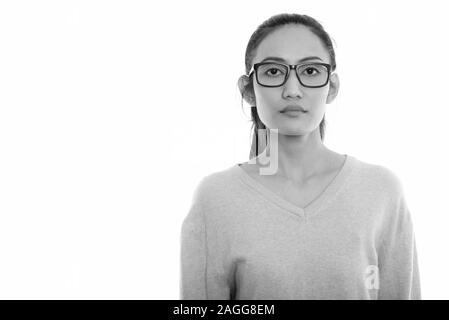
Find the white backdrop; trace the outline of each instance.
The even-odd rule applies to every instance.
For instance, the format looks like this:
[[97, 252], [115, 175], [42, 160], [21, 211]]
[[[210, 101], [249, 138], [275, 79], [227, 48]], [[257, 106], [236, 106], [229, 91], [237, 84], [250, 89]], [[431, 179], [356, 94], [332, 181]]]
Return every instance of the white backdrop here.
[[449, 259], [447, 255], [449, 211], [446, 182], [449, 178], [447, 145], [449, 106], [447, 100], [449, 46], [446, 33], [449, 28], [444, 1], [296, 1], [272, 1], [52, 1], [4, 1], [0, 3], [0, 299], [179, 299], [180, 228], [191, 202], [194, 189], [202, 177], [248, 159], [250, 140], [249, 106], [244, 103], [242, 108], [236, 80], [244, 71], [244, 54], [248, 40], [259, 24], [274, 14], [292, 12], [310, 15], [321, 22], [334, 40], [341, 85], [338, 98], [328, 106], [325, 145], [338, 152], [350, 154], [364, 161], [383, 165], [394, 171], [402, 181], [415, 226], [423, 299], [447, 299]]

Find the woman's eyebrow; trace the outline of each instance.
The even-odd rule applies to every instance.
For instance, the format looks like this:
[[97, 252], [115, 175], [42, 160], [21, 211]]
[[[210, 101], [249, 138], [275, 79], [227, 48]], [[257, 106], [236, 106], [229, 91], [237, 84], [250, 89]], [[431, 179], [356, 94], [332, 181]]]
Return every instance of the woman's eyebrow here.
[[[296, 62], [299, 63], [305, 61], [318, 59], [322, 61], [323, 61], [320, 57], [314, 56], [308, 56], [310, 57], [306, 57], [299, 60]], [[282, 62], [288, 62], [282, 58], [278, 57], [266, 57], [260, 62], [263, 62], [267, 60], [272, 60]]]

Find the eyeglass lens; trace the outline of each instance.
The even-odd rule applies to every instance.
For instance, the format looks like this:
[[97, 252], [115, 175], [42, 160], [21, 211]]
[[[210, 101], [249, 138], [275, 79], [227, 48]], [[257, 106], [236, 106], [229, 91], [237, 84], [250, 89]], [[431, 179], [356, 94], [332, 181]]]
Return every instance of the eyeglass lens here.
[[[261, 85], [274, 86], [278, 86], [282, 84], [285, 80], [288, 70], [286, 66], [274, 63], [270, 63], [268, 64], [264, 64], [259, 66], [257, 72], [258, 81]], [[297, 71], [300, 79], [303, 85], [308, 86], [320, 86], [324, 85], [327, 81], [328, 76], [328, 72], [326, 66], [318, 64], [308, 64], [297, 67]]]

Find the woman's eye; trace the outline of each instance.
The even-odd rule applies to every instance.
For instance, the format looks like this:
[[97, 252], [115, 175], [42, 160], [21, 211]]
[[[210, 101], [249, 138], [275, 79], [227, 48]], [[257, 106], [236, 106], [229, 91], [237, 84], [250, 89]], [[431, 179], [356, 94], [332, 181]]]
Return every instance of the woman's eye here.
[[316, 69], [311, 67], [307, 68], [304, 71], [305, 74], [308, 75], [315, 75], [313, 74], [318, 73], [320, 72]]
[[278, 72], [280, 72], [280, 70], [275, 68], [270, 68], [272, 69], [268, 69], [267, 72], [268, 75], [272, 75], [273, 76], [278, 75]]

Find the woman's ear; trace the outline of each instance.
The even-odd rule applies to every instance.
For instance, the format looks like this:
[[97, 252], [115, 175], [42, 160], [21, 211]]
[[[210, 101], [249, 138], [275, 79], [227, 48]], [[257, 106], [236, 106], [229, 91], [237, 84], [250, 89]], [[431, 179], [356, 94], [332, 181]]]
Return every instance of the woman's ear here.
[[340, 84], [339, 82], [339, 78], [337, 73], [333, 73], [330, 77], [330, 86], [328, 94], [326, 101], [327, 104], [331, 103], [334, 100], [338, 93]]
[[250, 85], [250, 78], [246, 75], [242, 75], [239, 79], [238, 81], [238, 85], [240, 92], [243, 97], [244, 100], [251, 106], [255, 106], [255, 98], [252, 92], [249, 92], [252, 90], [248, 90], [246, 86]]

